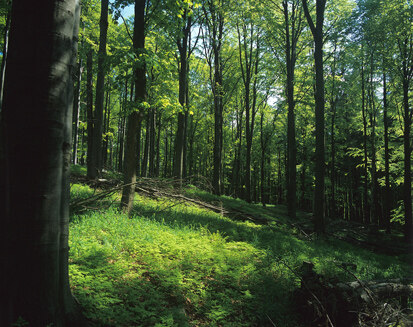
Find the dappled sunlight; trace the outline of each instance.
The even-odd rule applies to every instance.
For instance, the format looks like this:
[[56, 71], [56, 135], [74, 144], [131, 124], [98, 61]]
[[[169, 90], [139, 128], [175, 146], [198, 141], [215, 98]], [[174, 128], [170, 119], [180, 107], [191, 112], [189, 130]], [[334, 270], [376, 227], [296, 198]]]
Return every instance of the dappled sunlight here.
[[[357, 266], [355, 273], [364, 278], [395, 278], [408, 275], [408, 268], [394, 257], [380, 256], [339, 241], [317, 240], [309, 241], [287, 225], [287, 218], [281, 214], [285, 208], [270, 207], [264, 208], [229, 198], [215, 196], [191, 189], [192, 195], [211, 201], [220, 201], [225, 208], [238, 208], [270, 219], [268, 224], [262, 225], [247, 221], [237, 221], [187, 202], [162, 198], [156, 199], [137, 195], [131, 218], [119, 212], [117, 202], [106, 199], [106, 203], [112, 202], [112, 207], [99, 211], [88, 210], [72, 216], [70, 247], [70, 273], [73, 292], [85, 308], [86, 315], [98, 325], [119, 326], [136, 326], [145, 325], [180, 326], [193, 325], [206, 326], [223, 324], [240, 326], [267, 325], [270, 320], [284, 326], [296, 326], [291, 300], [292, 290], [300, 286], [300, 280], [294, 270], [298, 270], [304, 260], [313, 262], [318, 273], [350, 281], [351, 276], [337, 266], [336, 262], [354, 262]], [[91, 188], [74, 184], [71, 191], [74, 199], [90, 196], [94, 192]]]

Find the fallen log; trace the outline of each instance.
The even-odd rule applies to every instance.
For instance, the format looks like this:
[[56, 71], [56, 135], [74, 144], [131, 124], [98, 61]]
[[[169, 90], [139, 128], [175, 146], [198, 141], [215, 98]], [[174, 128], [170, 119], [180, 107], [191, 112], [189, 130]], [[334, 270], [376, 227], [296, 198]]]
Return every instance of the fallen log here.
[[371, 326], [386, 326], [388, 325], [381, 325], [381, 320], [391, 322], [395, 319], [404, 320], [409, 326], [409, 319], [407, 315], [403, 314], [403, 310], [409, 299], [413, 298], [413, 284], [401, 280], [379, 281], [362, 281], [358, 279], [351, 282], [339, 282], [325, 277], [314, 272], [312, 263], [304, 262], [298, 275], [301, 280], [301, 287], [297, 289], [294, 295], [294, 302], [297, 310], [303, 321], [311, 326], [326, 326], [341, 327], [354, 326], [358, 321], [360, 326], [370, 326], [369, 324], [362, 325], [363, 321], [371, 323]]

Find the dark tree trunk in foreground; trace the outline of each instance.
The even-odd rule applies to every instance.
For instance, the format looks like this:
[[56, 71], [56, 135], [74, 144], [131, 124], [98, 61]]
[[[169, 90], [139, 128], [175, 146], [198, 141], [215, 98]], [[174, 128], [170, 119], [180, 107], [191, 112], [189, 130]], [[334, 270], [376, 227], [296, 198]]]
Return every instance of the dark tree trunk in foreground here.
[[[139, 156], [137, 155], [140, 138], [140, 128], [142, 116], [142, 107], [138, 111], [134, 111], [127, 117], [127, 126], [125, 150], [124, 163], [124, 182], [127, 186], [124, 187], [122, 192], [121, 207], [124, 211], [130, 213], [132, 208], [135, 191], [136, 174], [138, 169]], [[140, 58], [140, 54], [144, 53], [145, 43], [145, 14], [146, 0], [135, 0], [135, 16], [133, 40], [133, 45], [136, 57], [136, 58]], [[134, 71], [135, 93], [135, 103], [140, 104], [146, 100], [146, 67], [144, 62], [142, 61], [135, 64]]]
[[325, 105], [324, 100], [323, 51], [323, 29], [324, 15], [326, 0], [316, 0], [316, 24], [314, 24], [309, 12], [307, 4], [307, 0], [302, 0], [304, 11], [314, 39], [314, 54], [316, 78], [315, 85], [315, 131], [316, 139], [315, 162], [315, 179], [314, 202], [313, 213], [315, 233], [319, 234], [324, 232], [324, 217], [325, 169], [324, 127], [325, 125], [324, 109]]
[[0, 326], [11, 326], [20, 316], [31, 326], [79, 326], [77, 311], [69, 288], [68, 271], [68, 222], [69, 182], [73, 93], [73, 74], [77, 44], [79, 9], [79, 1], [73, 0], [40, 2], [29, 0], [13, 1], [9, 52], [6, 72], [1, 142], [2, 150], [0, 192], [0, 251], [1, 259], [0, 276], [2, 304], [0, 308]]

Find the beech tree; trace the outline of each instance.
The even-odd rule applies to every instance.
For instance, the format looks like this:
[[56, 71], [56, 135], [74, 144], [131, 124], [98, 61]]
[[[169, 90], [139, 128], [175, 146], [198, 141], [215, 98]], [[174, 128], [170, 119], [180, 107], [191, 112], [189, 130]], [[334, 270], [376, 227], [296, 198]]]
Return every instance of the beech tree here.
[[222, 160], [223, 138], [223, 78], [222, 55], [222, 48], [224, 29], [224, 2], [220, 0], [216, 1], [211, 0], [206, 2], [203, 8], [206, 28], [208, 35], [207, 45], [205, 45], [205, 49], [210, 48], [210, 52], [206, 56], [211, 73], [210, 72], [211, 85], [214, 101], [214, 152], [213, 165], [214, 165], [212, 182], [215, 194], [221, 194], [222, 190]]
[[108, 8], [109, 0], [102, 0], [101, 3], [100, 29], [97, 76], [96, 95], [95, 108], [93, 118], [93, 146], [90, 152], [93, 158], [92, 160], [91, 171], [87, 171], [90, 178], [96, 178], [102, 169], [102, 145], [103, 123], [104, 95], [105, 67], [107, 38], [108, 22]]
[[143, 57], [145, 46], [145, 18], [146, 0], [135, 0], [135, 16], [133, 38], [133, 47], [137, 61], [134, 66], [134, 76], [135, 102], [138, 108], [135, 108], [128, 116], [127, 125], [124, 170], [124, 180], [125, 186], [122, 193], [121, 208], [129, 213], [132, 209], [135, 192], [135, 186], [137, 170], [139, 159], [137, 155], [137, 149], [140, 139], [140, 126], [143, 114], [142, 112], [146, 97], [146, 66]]
[[10, 39], [4, 90], [4, 99], [1, 123], [0, 239], [2, 304], [0, 308], [0, 326], [10, 326], [19, 321], [25, 321], [31, 326], [80, 326], [77, 309], [70, 291], [68, 277], [69, 170], [70, 166], [73, 92], [73, 78], [76, 60], [78, 27], [80, 5], [78, 0], [59, 0], [43, 2], [22, 0], [13, 2], [11, 17]]
[[316, 21], [314, 22], [309, 12], [307, 0], [302, 0], [305, 15], [314, 39], [314, 43], [315, 79], [315, 117], [316, 133], [315, 168], [315, 179], [314, 202], [313, 212], [314, 218], [314, 225], [316, 233], [322, 233], [324, 230], [324, 212], [325, 160], [324, 137], [325, 120], [324, 113], [324, 109], [325, 105], [324, 101], [324, 82], [323, 59], [323, 28], [326, 0], [316, 0]]

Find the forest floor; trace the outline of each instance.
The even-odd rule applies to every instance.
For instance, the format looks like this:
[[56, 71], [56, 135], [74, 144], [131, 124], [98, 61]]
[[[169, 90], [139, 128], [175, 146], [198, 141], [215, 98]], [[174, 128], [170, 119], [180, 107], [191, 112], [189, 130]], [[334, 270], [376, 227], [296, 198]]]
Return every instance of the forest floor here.
[[302, 283], [302, 262], [312, 262], [316, 273], [332, 281], [402, 280], [412, 276], [408, 249], [404, 247], [400, 234], [387, 235], [382, 231], [367, 228], [353, 223], [338, 221], [329, 221], [326, 237], [318, 238], [312, 233], [311, 216], [300, 211], [294, 221], [288, 218], [284, 206], [252, 204], [225, 196], [218, 197], [190, 184], [178, 193], [169, 182], [143, 179], [137, 185], [138, 192], [132, 214], [130, 218], [118, 211], [120, 197], [119, 180], [115, 173], [97, 182], [88, 181], [84, 176], [84, 169], [76, 165], [72, 170], [71, 198], [70, 249], [69, 268], [72, 291], [83, 308], [85, 315], [94, 326], [179, 326], [318, 326], [316, 322], [301, 322], [296, 308], [294, 294]]

